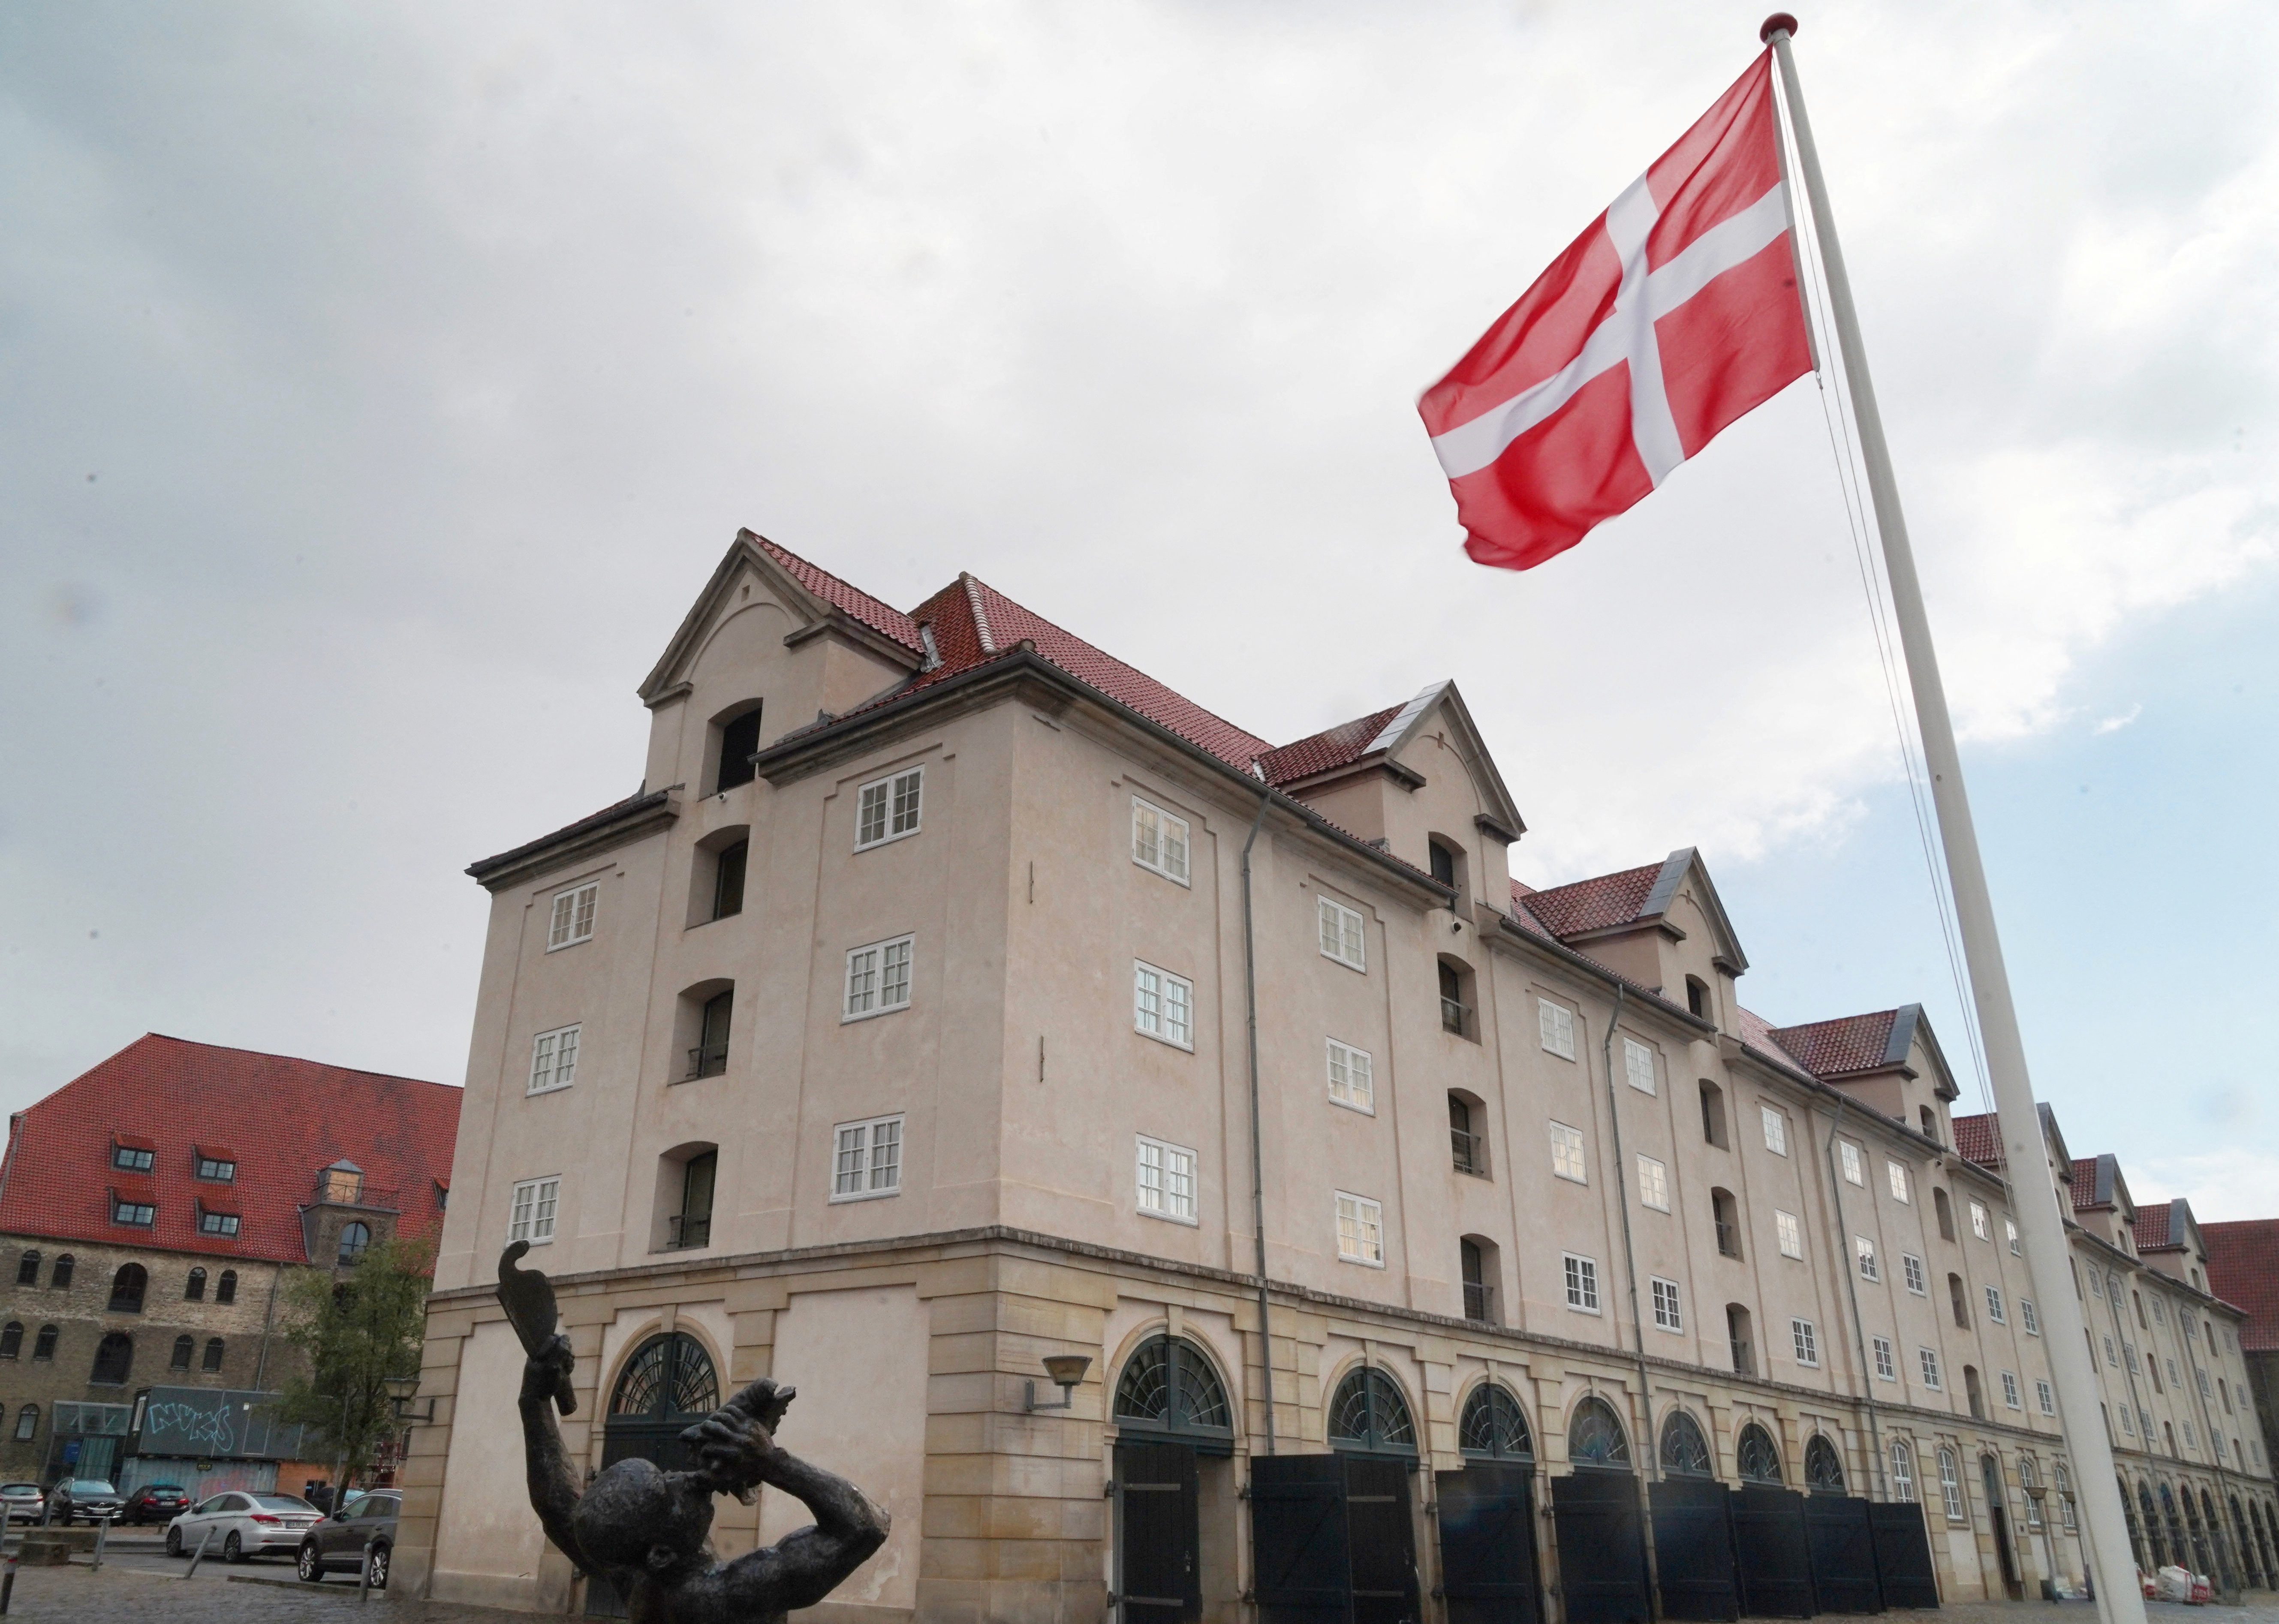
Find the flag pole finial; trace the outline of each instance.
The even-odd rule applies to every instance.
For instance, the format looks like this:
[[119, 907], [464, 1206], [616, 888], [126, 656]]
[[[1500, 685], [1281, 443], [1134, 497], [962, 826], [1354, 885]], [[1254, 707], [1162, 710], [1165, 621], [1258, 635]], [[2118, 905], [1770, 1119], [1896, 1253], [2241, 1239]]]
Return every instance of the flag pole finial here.
[[1761, 42], [1769, 44], [1776, 33], [1784, 33], [1793, 38], [1799, 31], [1798, 20], [1793, 15], [1784, 12], [1776, 12], [1767, 18], [1761, 27], [1760, 34]]

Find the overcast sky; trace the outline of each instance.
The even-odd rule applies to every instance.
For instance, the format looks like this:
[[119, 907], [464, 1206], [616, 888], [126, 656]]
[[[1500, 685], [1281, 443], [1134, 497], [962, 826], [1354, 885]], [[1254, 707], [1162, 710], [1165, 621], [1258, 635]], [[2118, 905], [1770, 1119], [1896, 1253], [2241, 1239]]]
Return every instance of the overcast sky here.
[[[1262, 735], [1289, 739], [1456, 678], [1531, 823], [1515, 869], [1547, 885], [1700, 846], [1753, 961], [1743, 998], [1781, 1023], [1922, 1000], [1959, 1062], [1966, 1053], [1815, 383], [1799, 382], [1577, 551], [1525, 575], [1469, 563], [1414, 398], [1752, 58], [1762, 4], [1432, 4], [150, 6], [72, 0], [0, 13], [0, 1104], [19, 1109], [146, 1030], [460, 1081], [487, 900], [461, 869], [633, 790], [648, 721], [633, 692], [740, 525], [908, 608], [964, 569]], [[2279, 1212], [2279, 1107], [2267, 1082], [2279, 693], [2273, 439], [2279, 343], [2279, 7], [1937, 4], [1807, 9], [1798, 45], [1964, 743], [2037, 1082], [2079, 1153], [2122, 1150], [2137, 1197], [2191, 1194], [2203, 1219]]]

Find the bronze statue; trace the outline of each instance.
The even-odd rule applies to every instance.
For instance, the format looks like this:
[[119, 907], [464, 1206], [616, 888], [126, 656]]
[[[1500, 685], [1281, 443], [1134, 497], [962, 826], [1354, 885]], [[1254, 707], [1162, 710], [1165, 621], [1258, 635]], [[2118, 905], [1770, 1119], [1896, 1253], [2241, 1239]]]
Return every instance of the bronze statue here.
[[[541, 1273], [513, 1267], [528, 1245], [516, 1242], [501, 1257], [499, 1296], [527, 1352], [520, 1398], [530, 1498], [549, 1538], [587, 1575], [606, 1577], [626, 1600], [634, 1624], [764, 1624], [817, 1603], [882, 1545], [889, 1530], [889, 1516], [852, 1484], [780, 1449], [772, 1436], [796, 1390], [762, 1378], [737, 1392], [724, 1407], [682, 1433], [702, 1463], [695, 1471], [665, 1471], [646, 1459], [623, 1460], [605, 1469], [579, 1495], [553, 1415], [575, 1409], [569, 1378], [575, 1361], [566, 1338], [556, 1333], [556, 1310], [551, 1286]], [[763, 1483], [796, 1496], [817, 1519], [775, 1544], [722, 1564], [708, 1541], [715, 1494], [734, 1494], [747, 1505]]]

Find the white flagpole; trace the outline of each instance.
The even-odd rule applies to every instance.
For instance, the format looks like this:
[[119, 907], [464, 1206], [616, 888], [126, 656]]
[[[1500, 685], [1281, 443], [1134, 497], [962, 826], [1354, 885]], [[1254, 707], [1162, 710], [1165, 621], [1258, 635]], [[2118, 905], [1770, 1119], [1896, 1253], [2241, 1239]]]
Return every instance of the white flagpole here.
[[2108, 1624], [2145, 1624], [2145, 1615], [2070, 1261], [2070, 1253], [2032, 1090], [1936, 656], [1844, 263], [1792, 56], [1795, 19], [1782, 12], [1767, 19], [1760, 34], [1776, 52], [1853, 404], [1912, 692], [1992, 1090], [2010, 1184], [2060, 1403], [2061, 1426], [2082, 1508], [2086, 1513], [2099, 1614]]

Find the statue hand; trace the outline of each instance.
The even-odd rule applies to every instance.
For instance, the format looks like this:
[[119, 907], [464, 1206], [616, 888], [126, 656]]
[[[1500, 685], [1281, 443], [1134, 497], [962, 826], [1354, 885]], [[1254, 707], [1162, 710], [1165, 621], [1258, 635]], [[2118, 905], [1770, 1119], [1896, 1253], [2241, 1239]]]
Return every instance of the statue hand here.
[[558, 1380], [570, 1375], [574, 1368], [574, 1357], [566, 1336], [556, 1334], [543, 1346], [526, 1359], [521, 1389], [521, 1398], [526, 1402], [545, 1402], [556, 1391]]
[[682, 1439], [694, 1446], [703, 1474], [725, 1491], [740, 1494], [765, 1480], [771, 1458], [778, 1453], [768, 1421], [733, 1405], [722, 1408], [682, 1433]]

